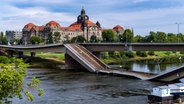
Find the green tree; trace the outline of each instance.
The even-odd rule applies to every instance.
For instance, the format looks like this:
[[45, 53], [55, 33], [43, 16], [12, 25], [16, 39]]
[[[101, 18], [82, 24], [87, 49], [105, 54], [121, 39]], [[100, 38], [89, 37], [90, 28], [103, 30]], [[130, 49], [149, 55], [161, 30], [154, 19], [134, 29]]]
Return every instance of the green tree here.
[[184, 42], [184, 35], [181, 33], [180, 33], [176, 36], [178, 36], [178, 42]]
[[122, 35], [124, 36], [122, 36], [123, 38], [123, 42], [132, 42], [133, 40], [133, 36], [134, 38], [132, 31], [130, 29], [126, 29]]
[[143, 37], [139, 35], [138, 35], [134, 37], [133, 38], [133, 42], [137, 43], [142, 42], [144, 42], [144, 37]]
[[84, 43], [86, 41], [83, 36], [76, 36], [78, 37], [73, 37], [71, 40], [72, 43]]
[[116, 40], [116, 36], [114, 31], [109, 29], [110, 30], [105, 30], [102, 32], [102, 36], [103, 42], [115, 42]]
[[0, 35], [0, 36], [4, 36], [4, 34], [1, 30]]
[[0, 44], [5, 45], [9, 44], [8, 43], [7, 39], [6, 38], [3, 34], [3, 32], [1, 32], [0, 39]]
[[148, 36], [146, 36], [146, 42], [156, 42], [156, 33], [152, 31], [151, 30]]
[[53, 40], [52, 33], [49, 33], [47, 38], [47, 42], [45, 43], [49, 44], [52, 44], [53, 42]]
[[98, 42], [97, 37], [94, 35], [93, 34], [90, 38], [90, 42], [93, 43], [94, 43]]
[[162, 43], [166, 41], [166, 36], [167, 36], [165, 32], [157, 32], [156, 40], [158, 40], [155, 42], [161, 42]]
[[36, 36], [32, 36], [30, 39], [30, 43], [33, 44], [37, 44], [41, 43], [41, 41], [40, 37]]
[[166, 42], [171, 42], [171, 43], [179, 41], [178, 40], [178, 39], [177, 35], [172, 33], [168, 33], [167, 35]]
[[30, 90], [25, 88], [29, 88], [29, 87], [38, 89], [38, 96], [41, 96], [43, 94], [43, 90], [37, 87], [40, 82], [38, 79], [34, 78], [32, 80], [28, 85], [24, 83], [24, 78], [27, 74], [25, 69], [27, 66], [28, 65], [24, 63], [22, 59], [11, 58], [9, 64], [8, 62], [4, 62], [7, 64], [1, 63], [0, 66], [1, 67], [0, 74], [0, 104], [10, 104], [12, 103], [10, 99], [15, 97], [21, 99], [23, 98], [23, 95], [25, 95], [29, 101], [33, 101], [34, 100], [34, 96], [28, 91]]
[[60, 39], [61, 35], [60, 32], [54, 32], [53, 37], [54, 35], [53, 39], [55, 43], [60, 43]]

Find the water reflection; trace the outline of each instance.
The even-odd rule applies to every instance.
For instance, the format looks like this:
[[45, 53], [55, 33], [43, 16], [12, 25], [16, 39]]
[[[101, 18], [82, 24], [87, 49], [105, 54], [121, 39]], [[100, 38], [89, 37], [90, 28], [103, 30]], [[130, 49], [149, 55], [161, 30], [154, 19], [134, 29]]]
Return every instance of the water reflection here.
[[151, 64], [145, 61], [141, 61], [139, 62], [131, 62], [127, 64], [128, 63], [122, 63], [118, 65], [109, 65], [112, 67], [118, 68], [122, 67], [120, 68], [124, 69], [137, 71], [144, 72], [156, 73], [158, 74], [162, 72], [172, 70], [172, 69], [183, 65], [183, 63], [172, 63], [174, 64], [168, 63], [169, 64], [163, 63], [158, 63], [160, 64], [154, 63], [155, 64], [151, 63]]

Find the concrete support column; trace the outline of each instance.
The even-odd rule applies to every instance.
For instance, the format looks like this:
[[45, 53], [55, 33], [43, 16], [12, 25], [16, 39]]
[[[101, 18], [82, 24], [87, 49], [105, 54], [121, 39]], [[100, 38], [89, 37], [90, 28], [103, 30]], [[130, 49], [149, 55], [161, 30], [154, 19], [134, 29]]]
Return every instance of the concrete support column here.
[[8, 52], [8, 56], [9, 58], [13, 57], [13, 54], [14, 52], [10, 50]]
[[96, 57], [101, 58], [100, 52], [93, 52], [93, 53]]
[[31, 57], [35, 57], [36, 53], [35, 52], [31, 52]]
[[70, 56], [67, 54], [65, 54], [65, 68], [68, 69], [83, 69], [84, 67]]
[[18, 53], [18, 57], [21, 58], [23, 58], [23, 52], [19, 51]]

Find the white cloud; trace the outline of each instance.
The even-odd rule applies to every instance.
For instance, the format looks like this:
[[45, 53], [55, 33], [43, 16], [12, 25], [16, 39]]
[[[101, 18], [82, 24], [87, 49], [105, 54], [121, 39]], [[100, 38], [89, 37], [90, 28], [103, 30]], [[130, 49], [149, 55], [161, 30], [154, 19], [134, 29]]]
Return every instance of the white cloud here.
[[37, 7], [22, 9], [11, 6], [5, 5], [2, 7], [7, 8], [7, 9], [0, 12], [1, 17], [0, 18], [0, 31], [13, 30], [20, 30], [24, 27], [23, 26], [30, 22], [34, 23], [36, 25], [44, 25], [48, 22], [52, 20], [54, 20], [58, 22], [63, 26], [69, 25], [68, 24], [68, 23], [72, 23], [72, 20], [74, 23], [75, 19], [74, 16], [66, 13], [57, 13], [47, 11], [43, 8]]

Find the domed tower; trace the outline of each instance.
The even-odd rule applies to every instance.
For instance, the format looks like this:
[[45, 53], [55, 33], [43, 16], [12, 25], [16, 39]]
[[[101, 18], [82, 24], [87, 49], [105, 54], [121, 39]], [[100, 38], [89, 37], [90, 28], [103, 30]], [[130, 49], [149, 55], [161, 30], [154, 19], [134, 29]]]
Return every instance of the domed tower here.
[[35, 27], [36, 27], [36, 25], [32, 23], [29, 23], [25, 25], [22, 30], [22, 39], [21, 37], [22, 44], [27, 44], [27, 43], [29, 40], [32, 35], [33, 37], [35, 33], [30, 30]]
[[87, 16], [85, 13], [84, 6], [82, 6], [81, 14], [77, 17], [77, 23], [81, 23], [82, 24], [85, 20], [89, 20], [88, 14]]
[[124, 28], [122, 26], [118, 25], [117, 25], [112, 29], [118, 34], [123, 34], [124, 32]]

